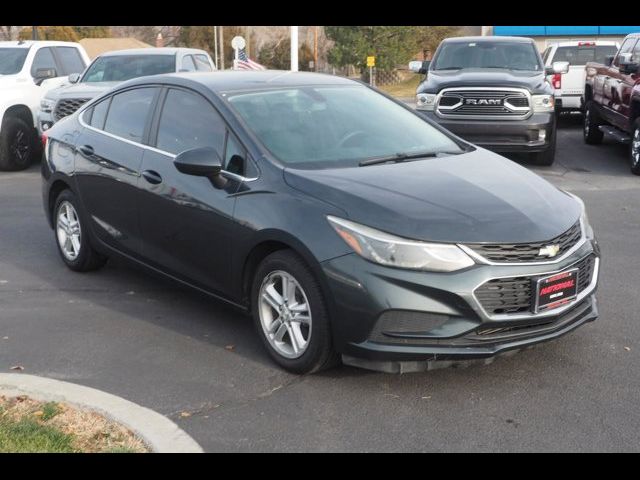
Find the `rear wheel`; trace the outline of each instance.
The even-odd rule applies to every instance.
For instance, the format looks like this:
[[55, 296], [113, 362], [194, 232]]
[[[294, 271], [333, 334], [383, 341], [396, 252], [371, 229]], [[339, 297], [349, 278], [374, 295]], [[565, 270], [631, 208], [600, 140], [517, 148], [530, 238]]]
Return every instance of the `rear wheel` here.
[[602, 124], [599, 115], [595, 109], [592, 101], [588, 101], [586, 105], [583, 120], [583, 135], [585, 143], [594, 145], [602, 142], [604, 134], [598, 127]]
[[69, 190], [64, 190], [57, 198], [54, 208], [54, 229], [57, 246], [62, 259], [69, 269], [76, 271], [84, 272], [98, 269], [106, 263], [107, 258], [95, 250], [92, 246], [88, 235], [86, 231], [87, 227], [80, 213], [75, 195]]
[[636, 175], [640, 175], [640, 118], [635, 120], [634, 126], [630, 148], [630, 152], [631, 172]]
[[339, 359], [333, 348], [328, 310], [319, 284], [312, 271], [300, 257], [290, 250], [280, 250], [266, 257], [258, 267], [253, 281], [251, 299], [253, 315], [256, 329], [272, 359], [283, 368], [297, 374], [311, 373], [328, 368], [336, 364]]
[[10, 117], [5, 119], [2, 123], [0, 134], [0, 170], [11, 171], [24, 170], [30, 166], [37, 153], [37, 136], [33, 127], [29, 126], [25, 121], [17, 117]]

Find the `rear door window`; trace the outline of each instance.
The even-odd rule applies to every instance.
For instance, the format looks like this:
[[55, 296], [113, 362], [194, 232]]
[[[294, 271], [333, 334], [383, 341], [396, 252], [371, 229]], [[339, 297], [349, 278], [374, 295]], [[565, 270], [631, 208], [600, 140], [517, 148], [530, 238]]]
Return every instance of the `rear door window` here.
[[185, 70], [190, 72], [195, 71], [196, 71], [196, 66], [193, 59], [191, 55], [185, 55], [182, 59], [182, 70]]
[[141, 143], [153, 101], [158, 88], [148, 87], [144, 87], [126, 91], [113, 96], [111, 102], [104, 127], [105, 131], [134, 142]]
[[77, 49], [73, 47], [55, 47], [56, 54], [61, 65], [61, 75], [69, 75], [73, 73], [81, 73], [86, 67], [85, 63]]
[[193, 56], [195, 57], [194, 58], [197, 70], [200, 71], [213, 71], [212, 66], [209, 59], [206, 55], [201, 54], [197, 54]]
[[104, 127], [106, 117], [109, 106], [111, 100], [110, 98], [106, 100], [99, 103], [93, 107], [93, 112], [91, 115], [91, 120], [89, 124], [93, 127], [102, 130]]

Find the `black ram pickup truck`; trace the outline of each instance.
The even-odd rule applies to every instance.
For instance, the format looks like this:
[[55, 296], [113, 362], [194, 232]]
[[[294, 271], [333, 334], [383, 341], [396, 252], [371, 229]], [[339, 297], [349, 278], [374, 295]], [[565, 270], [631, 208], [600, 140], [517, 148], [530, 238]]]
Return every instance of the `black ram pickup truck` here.
[[426, 75], [417, 90], [417, 109], [426, 116], [467, 141], [497, 152], [524, 152], [532, 154], [536, 163], [542, 165], [552, 165], [555, 156], [556, 134], [554, 99], [554, 89], [546, 79], [546, 75], [568, 72], [568, 62], [557, 62], [546, 68], [533, 40], [528, 38], [487, 36], [483, 37], [456, 37], [445, 39], [438, 47], [431, 61], [411, 62], [409, 67], [412, 71]]

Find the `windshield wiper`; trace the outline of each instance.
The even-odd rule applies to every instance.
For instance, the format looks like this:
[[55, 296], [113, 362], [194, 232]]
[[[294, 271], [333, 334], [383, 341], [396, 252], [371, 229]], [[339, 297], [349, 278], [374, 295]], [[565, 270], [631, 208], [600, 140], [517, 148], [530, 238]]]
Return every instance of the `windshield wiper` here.
[[402, 152], [387, 156], [371, 158], [360, 162], [358, 166], [367, 166], [391, 162], [400, 163], [409, 160], [421, 158], [429, 158], [436, 157], [441, 154], [454, 155], [463, 152], [435, 151], [425, 152], [412, 154], [410, 153], [402, 153]]

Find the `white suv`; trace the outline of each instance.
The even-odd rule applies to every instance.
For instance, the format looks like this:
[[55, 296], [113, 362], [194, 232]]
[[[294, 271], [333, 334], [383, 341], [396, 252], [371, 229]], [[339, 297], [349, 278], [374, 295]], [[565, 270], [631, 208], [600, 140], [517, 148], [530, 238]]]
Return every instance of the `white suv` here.
[[47, 91], [65, 82], [70, 74], [81, 73], [89, 63], [89, 58], [80, 44], [68, 42], [48, 41], [8, 41], [0, 43], [0, 170], [20, 170], [28, 167], [40, 151], [36, 126], [37, 113], [42, 98]]
[[549, 75], [547, 79], [555, 89], [556, 112], [567, 111], [583, 111], [582, 98], [584, 93], [585, 79], [585, 66], [587, 62], [594, 62], [605, 63], [606, 57], [615, 55], [619, 47], [618, 43], [614, 41], [597, 41], [569, 41], [550, 44], [543, 53], [543, 60], [546, 66], [551, 66], [553, 62], [562, 61], [569, 62], [569, 72], [563, 75]]

